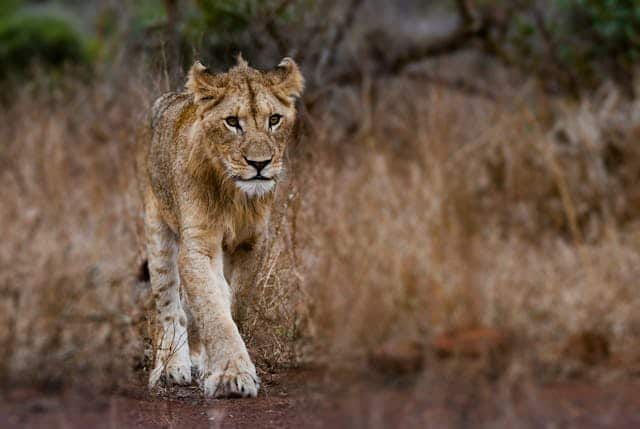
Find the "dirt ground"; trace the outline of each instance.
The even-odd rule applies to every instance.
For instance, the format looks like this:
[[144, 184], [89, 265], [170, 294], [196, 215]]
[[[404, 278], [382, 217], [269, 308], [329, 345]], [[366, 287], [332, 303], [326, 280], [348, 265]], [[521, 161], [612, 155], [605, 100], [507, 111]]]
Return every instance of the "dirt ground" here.
[[640, 380], [599, 385], [575, 381], [535, 387], [510, 388], [486, 382], [477, 384], [465, 382], [421, 379], [417, 381], [385, 378], [330, 374], [319, 370], [298, 370], [264, 377], [264, 387], [257, 399], [204, 400], [195, 388], [180, 388], [150, 396], [142, 387], [110, 394], [95, 394], [89, 389], [77, 388], [55, 392], [22, 388], [12, 388], [5, 391], [0, 406], [0, 428], [117, 428], [140, 427], [163, 428], [181, 427], [194, 428], [231, 428], [254, 427], [267, 428], [336, 427], [340, 428], [427, 427], [439, 428], [460, 427], [636, 428], [640, 425]]

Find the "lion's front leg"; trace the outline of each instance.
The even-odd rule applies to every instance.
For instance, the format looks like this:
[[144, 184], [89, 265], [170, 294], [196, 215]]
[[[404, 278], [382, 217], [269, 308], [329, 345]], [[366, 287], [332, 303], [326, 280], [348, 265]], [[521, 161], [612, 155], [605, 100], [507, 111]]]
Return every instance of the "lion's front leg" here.
[[259, 387], [259, 379], [246, 347], [232, 318], [231, 311], [231, 292], [223, 273], [223, 257], [220, 243], [213, 247], [188, 238], [182, 243], [179, 259], [180, 275], [189, 300], [194, 319], [203, 342], [207, 356], [207, 370], [204, 375], [204, 390], [206, 396], [220, 397], [245, 396], [256, 397]]

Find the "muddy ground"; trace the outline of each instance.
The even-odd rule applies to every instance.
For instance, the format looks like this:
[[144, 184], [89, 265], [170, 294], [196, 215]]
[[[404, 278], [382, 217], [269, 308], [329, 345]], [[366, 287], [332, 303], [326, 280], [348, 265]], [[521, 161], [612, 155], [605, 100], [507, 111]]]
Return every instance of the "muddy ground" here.
[[239, 428], [248, 427], [271, 428], [329, 427], [334, 428], [430, 427], [437, 428], [460, 427], [636, 428], [640, 426], [640, 379], [605, 384], [574, 381], [543, 385], [461, 381], [424, 376], [418, 379], [329, 373], [318, 370], [298, 370], [263, 377], [264, 387], [257, 399], [204, 400], [195, 388], [178, 388], [151, 395], [142, 387], [111, 393], [96, 393], [90, 389], [75, 388], [56, 391], [28, 388], [6, 388], [0, 406], [0, 428], [118, 428], [139, 427], [162, 428]]

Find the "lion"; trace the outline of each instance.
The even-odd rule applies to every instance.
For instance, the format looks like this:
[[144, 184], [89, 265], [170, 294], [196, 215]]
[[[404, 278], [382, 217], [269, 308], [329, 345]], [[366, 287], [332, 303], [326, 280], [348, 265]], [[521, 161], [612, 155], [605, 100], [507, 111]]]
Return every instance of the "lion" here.
[[154, 367], [149, 376], [149, 387], [154, 388], [162, 376], [170, 384], [190, 384], [195, 373], [206, 397], [256, 397], [260, 386], [260, 379], [233, 318], [231, 309], [234, 292], [257, 266], [257, 253], [264, 244], [271, 206], [278, 183], [283, 177], [285, 148], [292, 138], [296, 119], [295, 99], [303, 92], [304, 80], [298, 66], [291, 58], [284, 58], [275, 70], [257, 71], [238, 55], [237, 64], [227, 72], [214, 74], [198, 61], [190, 68], [184, 91], [165, 94], [156, 100], [152, 108], [150, 123], [139, 156], [139, 181], [143, 195], [146, 245], [151, 287], [155, 302], [159, 329]]

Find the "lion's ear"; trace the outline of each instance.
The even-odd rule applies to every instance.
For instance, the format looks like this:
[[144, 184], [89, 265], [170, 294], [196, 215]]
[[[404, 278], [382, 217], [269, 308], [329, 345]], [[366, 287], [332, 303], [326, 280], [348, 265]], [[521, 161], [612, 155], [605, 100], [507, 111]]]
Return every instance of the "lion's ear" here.
[[268, 77], [273, 89], [275, 93], [282, 97], [289, 99], [296, 97], [300, 97], [304, 89], [304, 79], [300, 71], [298, 66], [292, 58], [285, 57], [275, 70], [268, 72]]
[[185, 86], [188, 92], [194, 93], [195, 102], [198, 102], [204, 99], [212, 99], [214, 100], [220, 98], [224, 92], [225, 82], [226, 84], [225, 74], [214, 75], [205, 66], [198, 61], [196, 61], [189, 71], [187, 81]]

